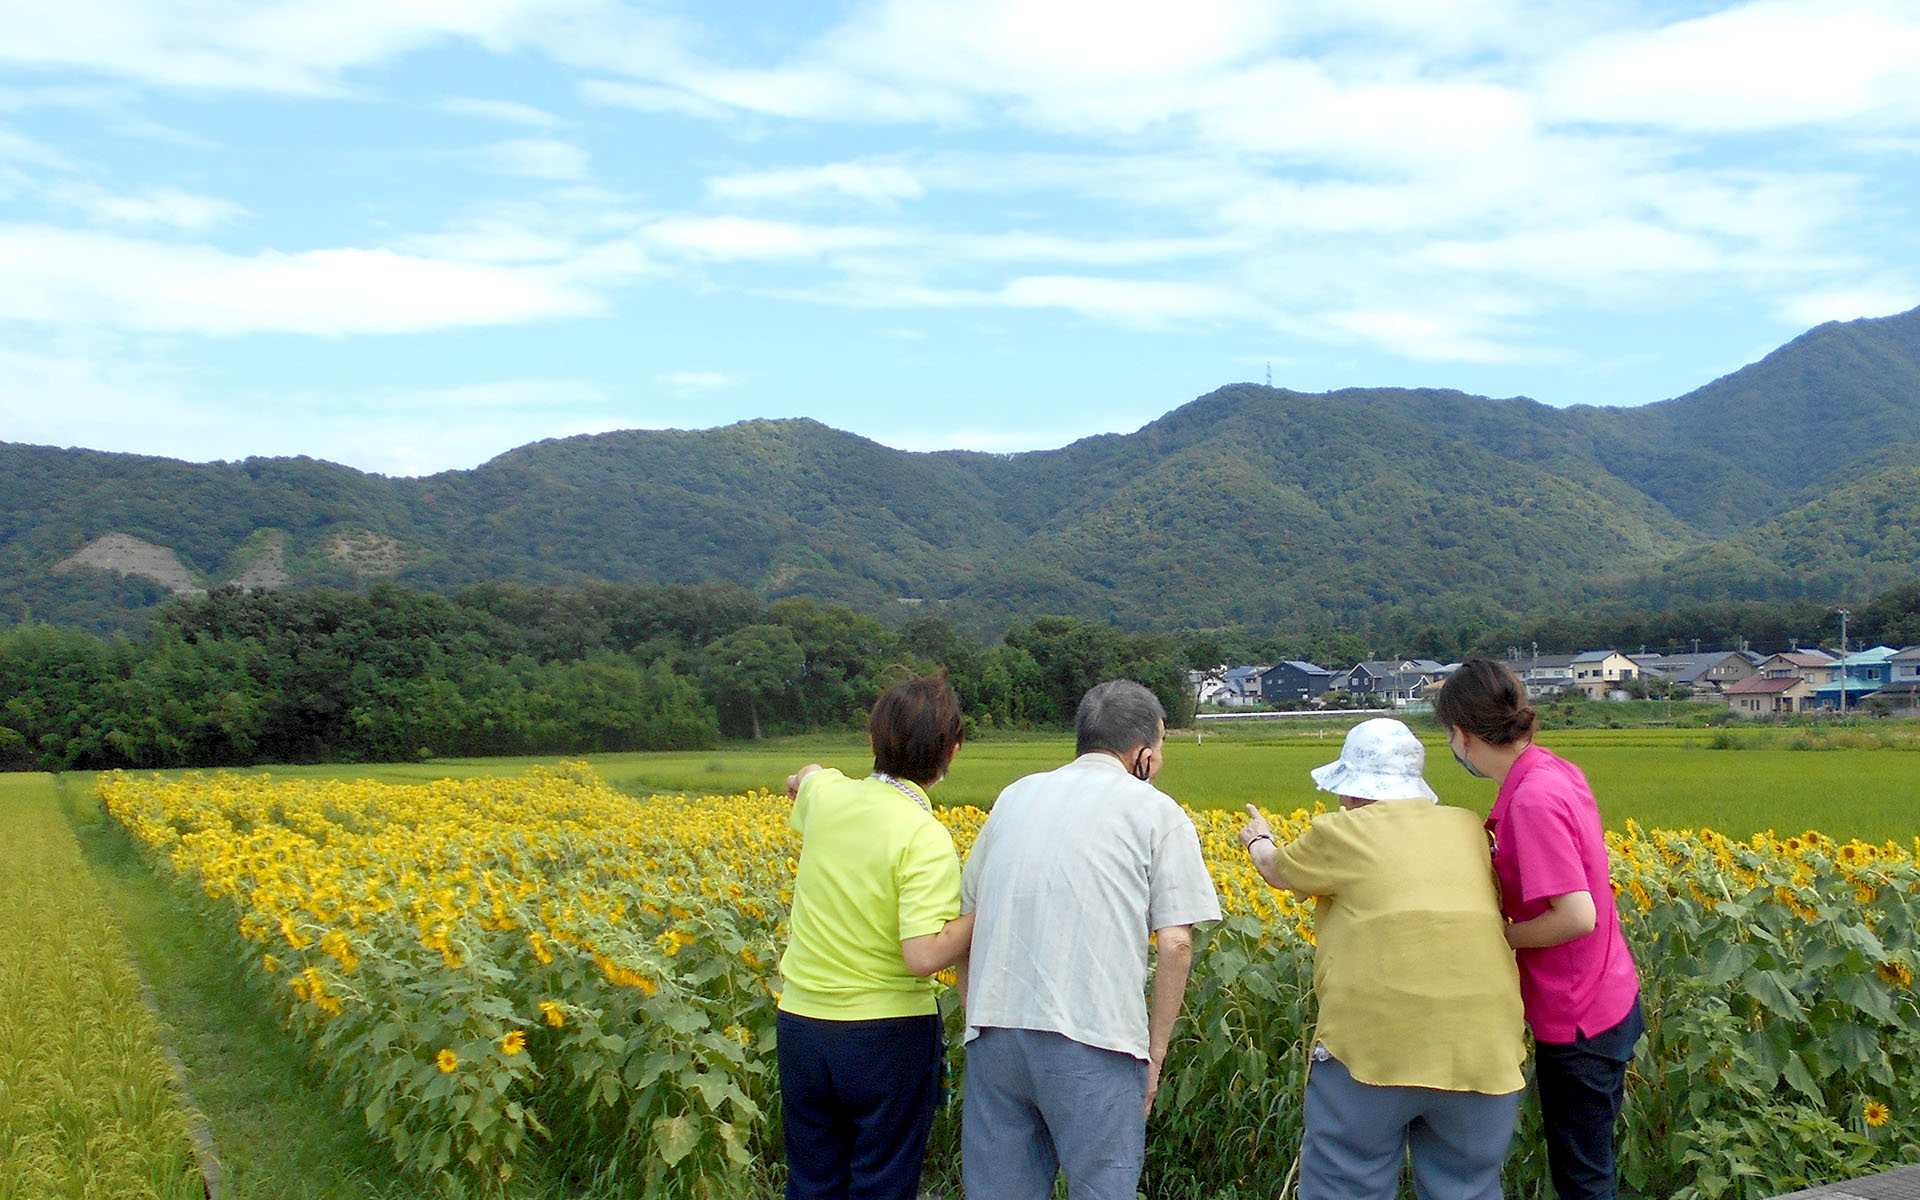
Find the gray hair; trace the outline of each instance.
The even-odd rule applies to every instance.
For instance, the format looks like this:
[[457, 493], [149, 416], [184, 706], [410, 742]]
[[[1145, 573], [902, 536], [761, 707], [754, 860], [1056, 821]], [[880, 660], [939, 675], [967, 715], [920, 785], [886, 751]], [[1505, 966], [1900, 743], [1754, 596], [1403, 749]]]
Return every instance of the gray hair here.
[[1158, 697], [1146, 687], [1134, 681], [1121, 679], [1104, 682], [1093, 687], [1083, 697], [1075, 714], [1076, 755], [1099, 751], [1123, 754], [1136, 748], [1155, 744], [1163, 730], [1165, 711]]

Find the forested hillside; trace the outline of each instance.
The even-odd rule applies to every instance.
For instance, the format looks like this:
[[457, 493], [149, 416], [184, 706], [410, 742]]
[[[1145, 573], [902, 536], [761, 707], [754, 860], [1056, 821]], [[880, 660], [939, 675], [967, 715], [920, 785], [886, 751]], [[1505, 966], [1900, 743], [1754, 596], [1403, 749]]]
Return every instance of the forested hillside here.
[[1067, 613], [1132, 629], [1265, 628], [1300, 634], [1344, 629], [1407, 638], [1565, 612], [1756, 599], [1860, 600], [1912, 566], [1920, 451], [1920, 310], [1894, 318], [1821, 326], [1746, 368], [1678, 399], [1626, 409], [1562, 408], [1430, 390], [1356, 389], [1313, 395], [1251, 385], [1223, 387], [1138, 430], [1029, 454], [903, 453], [808, 420], [754, 421], [706, 431], [634, 431], [533, 443], [469, 471], [393, 480], [306, 459], [197, 464], [88, 451], [0, 444], [0, 620], [40, 619], [103, 630], [142, 627], [166, 593], [156, 583], [67, 560], [106, 534], [124, 534], [174, 555], [194, 584], [358, 588], [380, 578], [446, 594], [487, 581], [556, 585], [734, 583], [767, 600], [793, 596], [849, 605], [895, 623], [932, 605], [958, 627], [985, 634], [1040, 613]]

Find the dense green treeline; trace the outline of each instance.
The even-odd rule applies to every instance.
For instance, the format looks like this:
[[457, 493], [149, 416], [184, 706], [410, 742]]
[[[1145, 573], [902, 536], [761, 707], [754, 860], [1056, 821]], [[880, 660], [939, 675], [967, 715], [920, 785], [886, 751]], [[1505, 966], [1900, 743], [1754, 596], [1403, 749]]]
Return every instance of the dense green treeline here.
[[[1188, 668], [1299, 658], [1342, 667], [1364, 658], [1418, 656], [1448, 659], [1536, 644], [1543, 650], [1733, 648], [1770, 650], [1835, 641], [1834, 613], [1805, 601], [1692, 605], [1660, 612], [1573, 613], [1530, 625], [1436, 624], [1402, 629], [1392, 641], [1339, 630], [1285, 639], [1243, 628], [1145, 636], [1058, 615], [1016, 624], [991, 645], [930, 614], [893, 629], [853, 608], [790, 597], [768, 602], [735, 585], [596, 585], [575, 590], [487, 584], [448, 596], [381, 583], [365, 591], [245, 592], [230, 588], [172, 601], [139, 638], [29, 623], [0, 636], [0, 766], [15, 769], [206, 766], [331, 760], [390, 761], [429, 757], [701, 748], [719, 739], [859, 727], [878, 692], [906, 674], [947, 673], [974, 730], [1065, 726], [1085, 688], [1106, 678], [1131, 677], [1155, 689], [1176, 725], [1193, 715]], [[1853, 614], [1853, 643], [1920, 644], [1920, 579], [1882, 592]]]
[[768, 604], [733, 584], [555, 589], [484, 584], [450, 597], [385, 584], [365, 591], [245, 592], [232, 588], [172, 602], [140, 638], [31, 624], [0, 636], [0, 766], [61, 769], [238, 765], [253, 763], [694, 748], [721, 738], [858, 726], [879, 691], [906, 674], [946, 670], [975, 728], [1055, 725], [1069, 719], [1080, 692], [1098, 680], [1124, 674], [1152, 685], [1178, 722], [1192, 713], [1181, 661], [1171, 641], [1050, 616], [1012, 628], [999, 646], [985, 647], [933, 616], [894, 631], [852, 609], [789, 598]]

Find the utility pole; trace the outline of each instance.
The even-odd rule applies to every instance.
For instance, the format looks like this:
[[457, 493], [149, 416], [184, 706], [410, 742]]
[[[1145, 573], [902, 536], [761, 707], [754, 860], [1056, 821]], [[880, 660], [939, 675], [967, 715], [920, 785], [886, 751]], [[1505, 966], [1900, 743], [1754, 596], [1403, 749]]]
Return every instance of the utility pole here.
[[1844, 717], [1846, 709], [1848, 675], [1846, 666], [1847, 650], [1847, 620], [1850, 615], [1850, 611], [1842, 608], [1836, 610], [1840, 618], [1841, 634], [1839, 673], [1839, 714]]

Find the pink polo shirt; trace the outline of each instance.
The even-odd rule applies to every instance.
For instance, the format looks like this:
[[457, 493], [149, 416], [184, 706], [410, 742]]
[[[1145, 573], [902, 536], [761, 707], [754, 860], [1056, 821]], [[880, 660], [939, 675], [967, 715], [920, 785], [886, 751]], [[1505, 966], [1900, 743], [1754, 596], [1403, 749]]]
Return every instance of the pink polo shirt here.
[[1508, 772], [1486, 824], [1493, 843], [1492, 861], [1501, 889], [1502, 914], [1513, 923], [1529, 920], [1549, 911], [1548, 898], [1585, 890], [1595, 898], [1596, 922], [1593, 932], [1557, 946], [1517, 950], [1521, 994], [1527, 1022], [1539, 1042], [1568, 1043], [1609, 1030], [1629, 1015], [1639, 990], [1638, 975], [1622, 932], [1610, 880], [1610, 866], [1597, 804], [1582, 771], [1536, 744], [1523, 751]]

